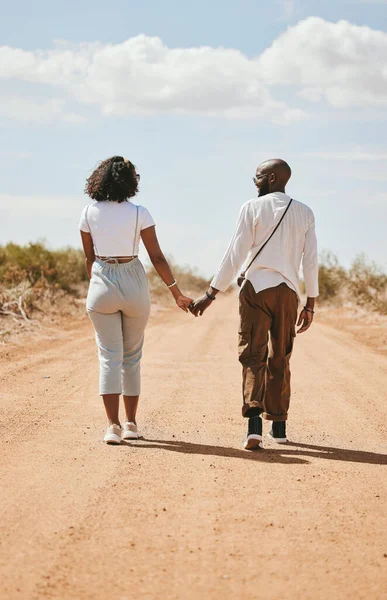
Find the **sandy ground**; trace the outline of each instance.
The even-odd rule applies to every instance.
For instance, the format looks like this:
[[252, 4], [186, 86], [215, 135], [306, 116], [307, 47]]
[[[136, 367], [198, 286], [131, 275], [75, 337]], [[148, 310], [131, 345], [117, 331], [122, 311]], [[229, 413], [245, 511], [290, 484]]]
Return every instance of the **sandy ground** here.
[[338, 599], [387, 598], [386, 432], [387, 400], [387, 357], [356, 341], [350, 333], [316, 321], [312, 330], [297, 339], [293, 360], [293, 391], [288, 446], [272, 446], [267, 442], [263, 451], [249, 453], [241, 449], [246, 423], [241, 417], [240, 368], [236, 357], [237, 303], [235, 297], [218, 298], [215, 305], [199, 320], [175, 311], [156, 315], [148, 329], [143, 368], [143, 390], [139, 420], [146, 439], [112, 448], [101, 443], [105, 427], [103, 409], [97, 394], [98, 369], [92, 329], [86, 318], [55, 336], [37, 338], [23, 346], [8, 345], [0, 354], [1, 432], [0, 558], [2, 598], [7, 599], [161, 599]]
[[387, 357], [387, 316], [365, 310], [359, 307], [353, 306], [334, 307], [333, 306], [318, 307], [319, 316], [319, 320], [326, 324], [339, 330], [350, 334], [354, 341], [360, 342], [377, 351], [378, 353]]

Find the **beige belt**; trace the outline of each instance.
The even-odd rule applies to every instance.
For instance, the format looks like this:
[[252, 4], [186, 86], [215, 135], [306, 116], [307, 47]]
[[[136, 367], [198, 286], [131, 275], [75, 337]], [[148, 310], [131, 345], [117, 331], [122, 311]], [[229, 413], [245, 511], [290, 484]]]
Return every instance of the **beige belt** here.
[[110, 264], [121, 263], [125, 263], [130, 262], [136, 258], [137, 258], [137, 256], [123, 257], [107, 257], [97, 256], [95, 257], [105, 262]]

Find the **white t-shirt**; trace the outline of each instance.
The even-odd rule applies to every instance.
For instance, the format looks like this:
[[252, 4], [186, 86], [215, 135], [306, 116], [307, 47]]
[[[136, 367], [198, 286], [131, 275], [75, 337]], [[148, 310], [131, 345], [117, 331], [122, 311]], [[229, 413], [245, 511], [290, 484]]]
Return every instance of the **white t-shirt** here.
[[145, 207], [126, 201], [120, 203], [111, 201], [94, 201], [83, 209], [79, 225], [80, 230], [91, 234], [93, 241], [96, 255], [106, 257], [136, 256], [139, 250], [140, 232], [145, 229], [155, 225], [153, 218]]

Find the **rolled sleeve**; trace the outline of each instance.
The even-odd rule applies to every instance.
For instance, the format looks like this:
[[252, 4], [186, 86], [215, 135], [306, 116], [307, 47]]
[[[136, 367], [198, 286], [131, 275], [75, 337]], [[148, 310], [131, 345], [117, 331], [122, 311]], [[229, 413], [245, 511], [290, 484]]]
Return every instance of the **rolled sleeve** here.
[[319, 295], [318, 270], [318, 251], [315, 227], [314, 217], [305, 235], [305, 240], [302, 264], [305, 285], [307, 297], [314, 298]]
[[141, 220], [140, 229], [141, 231], [150, 227], [155, 226], [155, 222], [149, 211], [144, 207], [140, 207], [141, 213]]
[[78, 226], [79, 230], [85, 232], [90, 233], [90, 230], [88, 222], [87, 215], [88, 206], [86, 206], [82, 211], [80, 219]]
[[254, 237], [254, 220], [250, 208], [250, 203], [247, 203], [241, 208], [235, 231], [227, 250], [211, 283], [212, 287], [224, 292], [232, 283], [239, 271], [253, 245]]

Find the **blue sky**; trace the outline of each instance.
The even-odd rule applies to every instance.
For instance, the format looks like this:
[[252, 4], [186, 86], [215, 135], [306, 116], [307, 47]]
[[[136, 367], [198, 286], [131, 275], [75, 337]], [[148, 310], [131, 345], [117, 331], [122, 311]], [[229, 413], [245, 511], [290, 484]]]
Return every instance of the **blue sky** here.
[[141, 174], [141, 189], [137, 200], [153, 213], [163, 250], [180, 263], [195, 264], [204, 275], [213, 274], [231, 236], [240, 205], [256, 194], [251, 179], [258, 162], [276, 155], [287, 160], [294, 169], [288, 193], [311, 206], [315, 213], [320, 248], [334, 251], [345, 266], [361, 251], [386, 268], [387, 168], [387, 78], [384, 59], [387, 54], [387, 1], [325, 1], [280, 0], [268, 4], [250, 0], [183, 3], [175, 0], [107, 3], [96, 0], [60, 3], [23, 1], [3, 6], [0, 29], [0, 242], [26, 243], [45, 237], [51, 246], [79, 245], [77, 226], [80, 211], [88, 200], [83, 194], [84, 180], [99, 160], [116, 153], [131, 158]]

